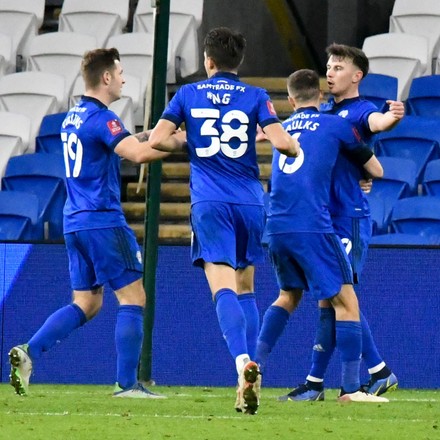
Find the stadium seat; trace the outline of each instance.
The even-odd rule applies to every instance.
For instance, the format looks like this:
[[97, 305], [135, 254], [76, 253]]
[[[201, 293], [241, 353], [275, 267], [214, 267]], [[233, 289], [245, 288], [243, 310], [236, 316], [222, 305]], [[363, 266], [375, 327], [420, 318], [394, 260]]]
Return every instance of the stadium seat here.
[[382, 198], [369, 194], [366, 195], [369, 205], [372, 224], [372, 235], [382, 234], [387, 232], [389, 224], [385, 224], [385, 202]]
[[407, 113], [411, 115], [430, 117], [436, 117], [440, 118], [440, 75], [431, 75], [413, 78], [406, 103]]
[[63, 145], [60, 136], [61, 126], [68, 112], [61, 112], [44, 116], [41, 123], [38, 136], [36, 138], [36, 152], [63, 154]]
[[69, 97], [75, 80], [80, 74], [81, 62], [85, 52], [97, 48], [96, 38], [89, 35], [79, 34], [72, 32], [53, 32], [36, 36], [30, 43], [26, 71], [38, 71], [62, 75], [65, 80], [65, 89], [64, 94], [63, 107], [67, 108]]
[[431, 196], [435, 196], [440, 197], [440, 159], [436, 159], [438, 160], [433, 160], [428, 163], [425, 169], [424, 175], [422, 183], [423, 194]]
[[423, 36], [427, 38], [429, 43], [429, 59], [432, 63], [426, 73], [440, 73], [440, 61], [439, 57], [440, 53], [440, 2], [437, 0], [395, 0], [390, 20], [390, 24], [389, 31], [395, 33], [404, 33]]
[[35, 228], [38, 222], [38, 210], [39, 204], [38, 197], [27, 192], [17, 191], [0, 191], [0, 241], [15, 240], [43, 240], [42, 228]]
[[[199, 68], [199, 49], [197, 32], [202, 20], [203, 12], [203, 0], [190, 0], [183, 2], [176, 0], [171, 0], [170, 5], [170, 20], [169, 24], [171, 41], [170, 69], [167, 76], [167, 81], [170, 85], [180, 78], [184, 78], [197, 72]], [[153, 33], [154, 21], [153, 15], [154, 9], [151, 5], [151, 0], [139, 0], [137, 7], [134, 14], [133, 29], [134, 32], [144, 32]]]
[[[125, 73], [124, 74], [125, 83], [122, 89], [122, 95], [120, 99], [112, 103], [109, 108], [117, 114], [121, 119], [125, 126], [131, 133], [135, 133], [135, 118], [134, 113], [136, 110], [141, 108], [140, 101], [141, 103], [140, 92], [140, 82], [139, 78]], [[82, 77], [78, 77], [74, 84], [69, 101], [70, 107], [73, 107], [80, 99], [84, 92], [84, 82]], [[143, 120], [141, 120], [138, 125], [143, 125]]]
[[[416, 165], [414, 160], [394, 157], [378, 157], [384, 170], [384, 174], [383, 178], [374, 180], [371, 192], [367, 195], [368, 199], [373, 205], [374, 216], [372, 213], [373, 220], [376, 220], [377, 232], [382, 233], [386, 232], [389, 224], [392, 208], [398, 199], [413, 196], [417, 194], [416, 176]], [[380, 224], [380, 205], [377, 199], [383, 202], [383, 220]]]
[[394, 206], [391, 217], [391, 230], [397, 233], [414, 234], [440, 241], [440, 198], [433, 196], [419, 196], [398, 200]]
[[64, 32], [72, 32], [94, 36], [96, 40], [97, 47], [106, 47], [107, 40], [110, 36], [123, 33], [128, 21], [129, 5], [129, 0], [64, 0], [59, 18], [59, 31]]
[[21, 72], [7, 75], [0, 78], [0, 111], [5, 111], [27, 115], [32, 121], [29, 146], [26, 152], [32, 154], [35, 150], [35, 137], [37, 136], [42, 119], [47, 114], [61, 112], [64, 93], [64, 79], [61, 75], [39, 72]]
[[15, 59], [13, 60], [12, 38], [8, 35], [0, 33], [0, 77], [6, 74], [13, 73], [15, 70]]
[[377, 134], [374, 139], [374, 149], [377, 156], [384, 156], [411, 159], [416, 163], [416, 179], [418, 184], [420, 184], [427, 163], [431, 160], [440, 158], [440, 120], [433, 118], [429, 119], [416, 116], [405, 116], [396, 127], [389, 131]]
[[0, 112], [0, 180], [4, 175], [5, 169], [10, 157], [11, 157], [23, 154], [28, 148], [30, 138], [31, 122], [27, 116], [6, 112]]
[[7, 0], [0, 0], [0, 33], [8, 35], [12, 38], [12, 72], [21, 67], [16, 65], [17, 57], [26, 59], [29, 42], [37, 35], [39, 29], [43, 23], [45, 6], [45, 0], [21, 0], [17, 1]]
[[426, 74], [428, 63], [428, 40], [424, 37], [416, 35], [397, 33], [386, 33], [372, 36], [365, 38], [362, 49], [369, 59], [370, 72], [394, 76], [398, 78], [398, 99], [403, 100], [407, 98], [411, 82], [413, 78]]
[[43, 224], [48, 223], [48, 231], [44, 233], [45, 238], [56, 239], [63, 239], [63, 209], [66, 197], [66, 191], [64, 182], [65, 176], [64, 157], [58, 154], [35, 153], [14, 157], [9, 160], [3, 180], [3, 187], [6, 191], [15, 190], [22, 191], [31, 193], [37, 196], [39, 200], [39, 221]]
[[388, 110], [387, 100], [397, 100], [398, 81], [396, 77], [393, 77], [376, 73], [370, 73], [360, 82], [359, 89], [360, 96], [374, 103], [378, 108], [380, 112], [384, 112]]
[[414, 234], [396, 233], [390, 233], [388, 234], [378, 235], [371, 237], [370, 245], [399, 245], [403, 246], [410, 245], [436, 245], [440, 244], [440, 240], [435, 237], [431, 237]]

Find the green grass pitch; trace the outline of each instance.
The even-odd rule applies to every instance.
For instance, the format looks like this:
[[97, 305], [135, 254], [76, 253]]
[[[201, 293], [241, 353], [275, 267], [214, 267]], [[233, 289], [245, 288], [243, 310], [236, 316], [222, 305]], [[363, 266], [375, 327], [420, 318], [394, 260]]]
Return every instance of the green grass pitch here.
[[183, 387], [154, 387], [154, 391], [165, 394], [169, 399], [160, 400], [138, 399], [115, 399], [111, 397], [112, 387], [75, 385], [31, 385], [31, 394], [26, 397], [16, 396], [9, 384], [0, 384], [0, 440], [109, 440], [113, 439], [134, 440], [142, 439], [235, 440], [310, 439], [433, 440], [440, 439], [440, 390], [398, 390], [389, 394], [390, 404], [340, 404], [336, 400], [337, 390], [326, 390], [326, 400], [322, 402], [277, 402], [276, 397], [285, 393], [286, 389], [263, 388], [260, 408], [257, 415], [252, 416], [236, 413], [234, 409], [235, 388]]

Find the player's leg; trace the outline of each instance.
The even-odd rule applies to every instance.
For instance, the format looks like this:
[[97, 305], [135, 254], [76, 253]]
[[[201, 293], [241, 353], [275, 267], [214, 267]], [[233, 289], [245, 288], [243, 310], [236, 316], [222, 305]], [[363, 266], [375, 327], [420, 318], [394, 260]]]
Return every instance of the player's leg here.
[[267, 360], [269, 356], [283, 332], [289, 320], [291, 314], [297, 307], [302, 297], [302, 289], [283, 290], [281, 289], [278, 297], [265, 312], [260, 332], [258, 337], [257, 346], [256, 362], [260, 365], [260, 369], [264, 372]]
[[[335, 217], [333, 220], [335, 231], [341, 239], [351, 263], [353, 271], [353, 275], [355, 284], [359, 283], [366, 260], [372, 227], [370, 217], [355, 218], [347, 217]], [[370, 382], [362, 387], [372, 394], [381, 395], [387, 391], [391, 391], [397, 388], [398, 382], [396, 377], [391, 370], [386, 364], [377, 347], [366, 317], [361, 312], [362, 338], [362, 357], [367, 367], [370, 377]]]
[[14, 347], [8, 352], [11, 366], [10, 381], [17, 394], [23, 395], [28, 392], [29, 379], [32, 372], [32, 361], [39, 359], [43, 352], [49, 351], [57, 342], [63, 340], [75, 330], [97, 314], [102, 304], [102, 290], [97, 281], [92, 265], [90, 265], [76, 234], [66, 234], [65, 238], [69, 262], [69, 268], [73, 293], [73, 303], [59, 309], [49, 316], [41, 327], [26, 344]]
[[264, 208], [261, 206], [232, 205], [232, 209], [235, 225], [236, 247], [236, 260], [237, 268], [236, 272], [237, 292], [240, 304], [243, 310], [246, 321], [246, 331], [248, 352], [251, 359], [255, 359], [256, 346], [260, 325], [259, 312], [257, 306], [254, 283], [255, 265], [263, 261], [264, 257], [264, 253], [261, 242], [265, 223], [265, 215]]
[[304, 383], [295, 388], [287, 394], [279, 397], [278, 401], [285, 401], [289, 400], [296, 401], [312, 401], [324, 399], [324, 379], [326, 371], [336, 346], [335, 331], [335, 313], [333, 308], [328, 300], [321, 300], [319, 303], [319, 319], [312, 351], [312, 365]]
[[255, 359], [257, 340], [260, 327], [260, 319], [257, 304], [254, 286], [254, 278], [255, 266], [248, 266], [242, 269], [237, 269], [236, 274], [237, 293], [239, 302], [244, 314], [246, 323], [246, 337], [248, 352], [251, 359]]

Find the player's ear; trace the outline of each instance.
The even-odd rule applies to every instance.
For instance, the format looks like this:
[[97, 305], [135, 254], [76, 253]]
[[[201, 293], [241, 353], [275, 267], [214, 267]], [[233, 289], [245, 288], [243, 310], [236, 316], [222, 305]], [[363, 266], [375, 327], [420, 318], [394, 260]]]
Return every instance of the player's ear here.
[[288, 101], [294, 110], [295, 108], [296, 110], [296, 102], [294, 98], [289, 95], [288, 96]]
[[362, 80], [363, 76], [363, 74], [361, 70], [357, 70], [353, 75], [353, 83], [358, 83]]

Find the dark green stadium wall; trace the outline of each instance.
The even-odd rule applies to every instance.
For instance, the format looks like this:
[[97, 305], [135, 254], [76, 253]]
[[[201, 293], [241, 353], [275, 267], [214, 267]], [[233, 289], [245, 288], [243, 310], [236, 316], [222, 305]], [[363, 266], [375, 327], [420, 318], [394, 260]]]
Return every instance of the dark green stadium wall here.
[[[389, 28], [389, 20], [395, 0], [231, 0], [213, 1], [204, 1], [203, 21], [200, 31], [200, 42], [211, 27], [226, 26], [239, 30], [246, 35], [248, 43], [247, 55], [240, 72], [242, 76], [285, 76], [300, 66], [301, 62], [295, 62], [292, 58], [291, 42], [286, 41], [286, 29], [281, 29], [273, 10], [278, 8], [281, 14], [292, 15], [288, 19], [295, 21], [302, 32], [302, 41], [298, 42], [307, 48], [313, 61], [309, 67], [316, 67], [323, 75], [326, 61], [324, 52], [327, 45], [333, 42], [342, 43], [361, 47], [365, 38], [370, 35], [387, 32]], [[204, 75], [202, 63], [199, 74]], [[282, 26], [287, 25], [284, 20]]]

